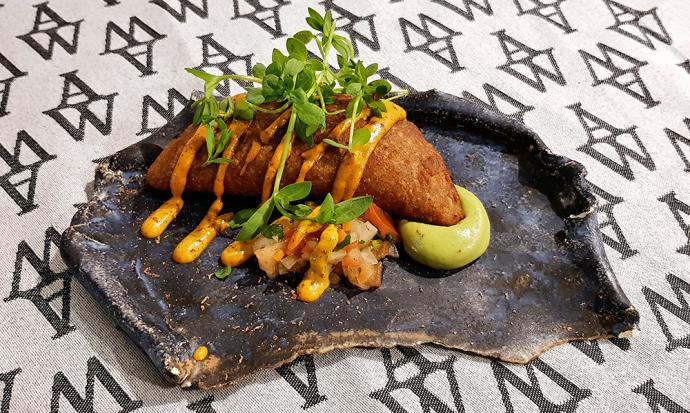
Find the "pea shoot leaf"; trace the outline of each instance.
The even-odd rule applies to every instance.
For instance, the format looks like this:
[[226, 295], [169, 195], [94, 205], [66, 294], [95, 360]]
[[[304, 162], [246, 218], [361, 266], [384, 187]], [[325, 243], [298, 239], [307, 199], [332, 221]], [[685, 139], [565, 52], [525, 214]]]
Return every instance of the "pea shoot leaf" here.
[[351, 243], [351, 235], [349, 234], [347, 234], [345, 238], [339, 243], [338, 243], [334, 249], [334, 251], [338, 251], [342, 249]]
[[220, 280], [224, 280], [230, 275], [232, 271], [232, 267], [228, 266], [226, 266], [219, 270], [214, 273], [215, 277]]
[[331, 223], [336, 224], [342, 224], [350, 221], [360, 216], [368, 210], [373, 201], [373, 196], [360, 196], [343, 201], [335, 205], [334, 210], [334, 217]]
[[280, 198], [282, 200], [289, 202], [301, 200], [307, 197], [311, 191], [312, 183], [308, 181], [304, 182], [301, 182], [288, 185], [279, 190], [275, 195], [276, 199]]
[[294, 58], [298, 60], [303, 61], [307, 60], [308, 55], [306, 45], [305, 47], [305, 42], [299, 40], [295, 38], [288, 38], [286, 42], [286, 47], [288, 51], [290, 57]]
[[252, 75], [258, 78], [263, 78], [265, 75], [266, 71], [266, 67], [263, 63], [258, 63], [253, 66], [252, 71]]
[[298, 105], [297, 107], [297, 115], [301, 121], [308, 125], [321, 125], [325, 123], [325, 114], [321, 108], [314, 104], [309, 102]]
[[207, 125], [205, 129], [205, 136], [207, 147], [207, 159], [211, 159], [213, 154], [215, 144], [214, 131], [213, 127], [209, 125]]
[[237, 212], [229, 223], [229, 227], [232, 229], [238, 229], [256, 212], [256, 208], [250, 208], [248, 209], [244, 209]]
[[369, 129], [365, 128], [360, 128], [355, 130], [352, 141], [352, 147], [360, 146], [366, 144], [370, 141], [371, 135]]
[[306, 45], [310, 42], [315, 38], [312, 32], [308, 31], [309, 30], [305, 30], [299, 32], [294, 35], [293, 36], [293, 37], [301, 42]]
[[267, 238], [276, 239], [274, 238], [280, 239], [284, 239], [284, 234], [282, 226], [278, 224], [273, 224], [269, 225], [263, 225], [260, 231], [261, 235]]
[[252, 239], [270, 219], [274, 209], [274, 203], [273, 198], [270, 198], [261, 205], [249, 218], [242, 226], [242, 228], [236, 238], [239, 241], [248, 241]]
[[251, 109], [246, 101], [242, 100], [243, 101], [238, 101], [235, 105], [235, 109], [234, 116], [239, 119], [246, 120], [252, 120], [255, 112]]
[[330, 193], [326, 195], [326, 196], [320, 207], [319, 213], [314, 220], [317, 222], [324, 224], [330, 223], [334, 216], [334, 201]]

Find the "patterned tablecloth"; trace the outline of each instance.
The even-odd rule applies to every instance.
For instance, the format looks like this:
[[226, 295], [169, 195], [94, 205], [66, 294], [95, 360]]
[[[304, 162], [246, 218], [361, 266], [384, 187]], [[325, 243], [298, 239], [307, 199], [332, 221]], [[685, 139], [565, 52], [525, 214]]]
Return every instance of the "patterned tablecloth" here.
[[[262, 371], [240, 385], [216, 392], [182, 391], [165, 383], [144, 354], [125, 336], [65, 268], [56, 246], [77, 207], [87, 199], [95, 161], [139, 140], [171, 118], [201, 83], [183, 72], [184, 66], [244, 73], [256, 62], [269, 60], [272, 47], [302, 27], [308, 2], [300, 0], [52, 0], [48, 1], [0, 0], [0, 232], [0, 335], [3, 345], [0, 361], [0, 412], [227, 412], [231, 411], [482, 412], [488, 411], [595, 412], [690, 412], [690, 4], [685, 0], [459, 0], [327, 1], [312, 4], [316, 9], [330, 8], [364, 60], [380, 62], [382, 76], [411, 91], [437, 88], [517, 118], [536, 130], [551, 149], [585, 164], [599, 203], [598, 216], [612, 265], [623, 288], [641, 314], [640, 335], [631, 339], [572, 343], [553, 349], [528, 366], [514, 366], [431, 346], [385, 350], [350, 350], [301, 359], [276, 371]], [[238, 92], [239, 86], [230, 82], [223, 92]]]

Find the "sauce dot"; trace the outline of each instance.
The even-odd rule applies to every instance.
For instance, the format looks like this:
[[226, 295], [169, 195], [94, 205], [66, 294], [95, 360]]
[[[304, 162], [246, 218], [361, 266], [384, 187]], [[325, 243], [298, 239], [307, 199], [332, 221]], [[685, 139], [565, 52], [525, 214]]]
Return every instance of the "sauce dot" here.
[[202, 361], [207, 357], [208, 353], [208, 348], [205, 346], [200, 346], [194, 351], [193, 356], [194, 360], [198, 361]]

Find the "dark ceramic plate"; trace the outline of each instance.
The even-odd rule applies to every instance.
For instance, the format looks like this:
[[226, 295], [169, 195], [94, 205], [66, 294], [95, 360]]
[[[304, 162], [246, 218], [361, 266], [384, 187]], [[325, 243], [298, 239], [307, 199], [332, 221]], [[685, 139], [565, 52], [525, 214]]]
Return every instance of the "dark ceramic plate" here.
[[[189, 107], [157, 133], [121, 151], [97, 168], [94, 193], [88, 205], [77, 213], [62, 239], [62, 255], [81, 281], [168, 379], [185, 387], [194, 385], [204, 388], [226, 385], [260, 369], [277, 367], [305, 353], [320, 353], [353, 346], [378, 347], [430, 343], [524, 364], [552, 346], [572, 340], [625, 336], [636, 328], [639, 315], [619, 287], [605, 255], [594, 211], [595, 201], [584, 178], [586, 172], [580, 163], [552, 154], [534, 132], [515, 121], [454, 96], [432, 91], [411, 96], [400, 103], [445, 159], [457, 183], [474, 192], [485, 203], [492, 225], [492, 241], [486, 254], [465, 269], [441, 273], [417, 265], [407, 257], [384, 261], [384, 286], [372, 292], [360, 292], [346, 286], [331, 287], [319, 301], [307, 305], [290, 297], [297, 278], [269, 281], [254, 265], [234, 269], [231, 277], [222, 282], [209, 275], [219, 267], [218, 258], [230, 237], [219, 237], [196, 262], [182, 266], [169, 259], [175, 244], [196, 225], [212, 200], [205, 196], [187, 196], [184, 210], [159, 242], [139, 238], [138, 228], [147, 215], [169, 196], [152, 190], [144, 184], [144, 172], [164, 146], [190, 123], [192, 113]], [[191, 361], [192, 352], [200, 345], [207, 345], [210, 356], [203, 362]], [[226, 205], [238, 205], [242, 200], [228, 199]]]

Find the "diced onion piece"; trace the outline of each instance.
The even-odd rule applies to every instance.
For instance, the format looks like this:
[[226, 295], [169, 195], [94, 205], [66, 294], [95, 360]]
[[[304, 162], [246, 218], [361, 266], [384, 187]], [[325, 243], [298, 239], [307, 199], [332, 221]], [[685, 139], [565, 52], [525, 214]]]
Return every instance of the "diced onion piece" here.
[[352, 248], [342, 260], [342, 264], [344, 268], [349, 267], [358, 267], [361, 265], [361, 261], [360, 250], [357, 248]]
[[281, 250], [285, 245], [285, 241], [280, 241], [256, 250], [255, 251], [255, 255], [257, 258], [260, 268], [266, 273], [269, 278], [275, 278], [279, 273], [279, 261], [274, 260], [274, 256], [280, 248]]
[[360, 250], [360, 254], [362, 262], [366, 265], [373, 265], [378, 264], [378, 260], [374, 254], [372, 252], [370, 248], [364, 248]]
[[389, 245], [388, 256], [395, 258], [399, 258], [399, 253], [397, 248], [395, 244], [386, 241], [387, 244]]
[[372, 288], [376, 288], [381, 285], [382, 275], [382, 266], [380, 262], [373, 264], [362, 264], [358, 266], [347, 266], [343, 265], [343, 273], [345, 277], [350, 283], [359, 289], [364, 290]]
[[254, 240], [254, 249], [257, 250], [262, 249], [264, 248], [275, 244], [281, 242], [281, 241], [269, 238], [267, 238], [262, 235], [258, 235]]
[[301, 260], [301, 256], [292, 255], [288, 256], [284, 257], [281, 261], [281, 265], [288, 271], [292, 270], [295, 265]]
[[285, 255], [284, 251], [281, 249], [279, 249], [275, 251], [275, 252], [272, 256], [272, 258], [276, 261], [280, 261]]
[[345, 257], [346, 253], [342, 248], [341, 250], [335, 251], [330, 254], [329, 255], [328, 259], [328, 263], [334, 265], [338, 263]]
[[353, 220], [351, 227], [351, 242], [357, 242], [362, 241], [367, 242], [373, 239], [376, 235], [378, 231], [375, 226], [368, 222], [357, 220]]

